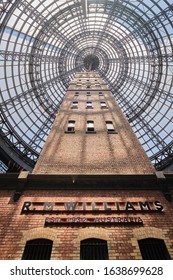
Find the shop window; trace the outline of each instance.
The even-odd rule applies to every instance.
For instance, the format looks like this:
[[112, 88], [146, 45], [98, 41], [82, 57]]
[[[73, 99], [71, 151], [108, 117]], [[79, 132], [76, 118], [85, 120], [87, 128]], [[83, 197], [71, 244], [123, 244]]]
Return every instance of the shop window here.
[[52, 249], [53, 241], [46, 239], [33, 239], [35, 240], [30, 240], [26, 242], [26, 245], [23, 253], [22, 260], [50, 260], [51, 254]]
[[170, 259], [170, 256], [164, 241], [165, 240], [153, 238], [147, 238], [145, 239], [139, 240], [138, 242], [142, 257], [145, 260], [166, 260]]
[[67, 131], [65, 132], [74, 133], [75, 131], [75, 121], [73, 120], [69, 120], [68, 122]]
[[83, 240], [82, 239], [80, 246], [80, 259], [83, 260], [108, 260], [108, 250], [107, 241], [99, 239], [91, 238]]
[[87, 123], [87, 131], [85, 132], [90, 133], [94, 133], [95, 132], [94, 127], [94, 121], [90, 120], [88, 120]]
[[93, 107], [92, 106], [92, 102], [91, 101], [87, 101], [86, 104], [86, 108], [88, 109], [92, 109]]

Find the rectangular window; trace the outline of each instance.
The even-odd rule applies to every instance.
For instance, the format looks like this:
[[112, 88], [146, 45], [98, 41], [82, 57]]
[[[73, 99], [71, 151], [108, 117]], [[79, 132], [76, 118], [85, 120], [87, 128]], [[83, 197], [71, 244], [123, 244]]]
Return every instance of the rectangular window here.
[[110, 133], [116, 133], [113, 125], [112, 121], [106, 121], [107, 132]]
[[101, 92], [99, 92], [99, 96], [103, 96], [103, 93]]
[[88, 120], [87, 123], [87, 131], [85, 132], [91, 132], [91, 133], [95, 132], [94, 129], [94, 121], [90, 120]]
[[88, 109], [92, 109], [93, 107], [92, 106], [92, 102], [91, 101], [87, 101], [86, 104], [86, 108]]
[[78, 107], [78, 101], [73, 101], [72, 104], [71, 108], [73, 109], [77, 109]]
[[86, 93], [87, 96], [91, 96], [91, 93], [89, 92]]
[[102, 101], [100, 102], [101, 108], [102, 109], [108, 108], [107, 107], [106, 102]]
[[79, 96], [79, 92], [75, 92], [75, 96]]
[[65, 132], [74, 133], [75, 131], [75, 121], [73, 120], [69, 120], [68, 122], [67, 131]]

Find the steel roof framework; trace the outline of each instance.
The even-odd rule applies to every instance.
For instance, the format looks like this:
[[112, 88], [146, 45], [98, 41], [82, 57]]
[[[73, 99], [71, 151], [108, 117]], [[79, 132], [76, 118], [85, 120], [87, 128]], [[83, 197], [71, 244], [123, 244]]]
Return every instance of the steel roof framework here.
[[98, 72], [107, 82], [120, 106], [127, 117], [133, 129], [148, 155], [158, 170], [173, 162], [173, 127], [172, 123], [173, 117], [172, 111], [173, 97], [173, 5], [172, 0], [111, 0], [76, 0], [72, 1], [34, 0], [6, 0], [0, 1], [1, 27], [1, 48], [0, 52], [1, 70], [1, 85], [0, 108], [1, 112], [0, 123], [0, 146], [12, 159], [25, 169], [32, 170], [51, 127], [69, 83], [77, 71], [86, 71], [84, 63], [86, 56], [95, 55], [99, 60]]

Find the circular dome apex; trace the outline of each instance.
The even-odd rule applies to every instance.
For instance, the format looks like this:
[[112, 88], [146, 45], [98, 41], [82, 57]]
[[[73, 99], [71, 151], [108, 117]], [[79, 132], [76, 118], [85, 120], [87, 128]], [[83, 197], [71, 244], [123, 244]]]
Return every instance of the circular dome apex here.
[[84, 59], [84, 66], [86, 70], [90, 71], [97, 70], [99, 66], [99, 59], [96, 55], [90, 54], [91, 55], [87, 55]]

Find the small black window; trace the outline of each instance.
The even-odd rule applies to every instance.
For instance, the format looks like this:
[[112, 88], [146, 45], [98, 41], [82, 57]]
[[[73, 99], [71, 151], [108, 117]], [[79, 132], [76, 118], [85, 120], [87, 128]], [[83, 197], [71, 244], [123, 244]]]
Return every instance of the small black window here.
[[107, 241], [99, 239], [94, 238], [90, 238], [90, 239], [83, 240], [81, 241], [80, 250], [80, 259], [83, 260], [108, 260], [108, 252]]
[[165, 240], [153, 238], [147, 238], [145, 239], [139, 240], [138, 242], [142, 257], [145, 260], [166, 260], [170, 259], [170, 256], [164, 241]]
[[89, 92], [86, 93], [87, 96], [91, 96], [91, 93]]
[[99, 96], [103, 96], [103, 93], [101, 92], [99, 92]]
[[68, 121], [67, 132], [69, 132], [74, 133], [75, 131], [75, 121], [74, 120], [70, 120]]
[[72, 104], [71, 108], [73, 109], [77, 109], [78, 107], [78, 101], [73, 101]]
[[114, 126], [112, 121], [106, 121], [107, 132], [110, 133], [115, 133], [115, 131]]
[[101, 108], [102, 109], [108, 108], [107, 107], [106, 102], [102, 101], [100, 102]]
[[23, 253], [22, 260], [49, 260], [51, 256], [52, 247], [53, 243], [53, 241], [46, 239], [33, 239], [35, 240], [30, 240], [26, 242], [26, 245]]
[[79, 96], [79, 92], [75, 92], [75, 96]]
[[92, 105], [92, 101], [87, 101], [86, 104], [86, 108], [88, 109], [92, 109], [93, 108]]
[[87, 123], [87, 132], [94, 132], [94, 121], [90, 120], [88, 120]]

